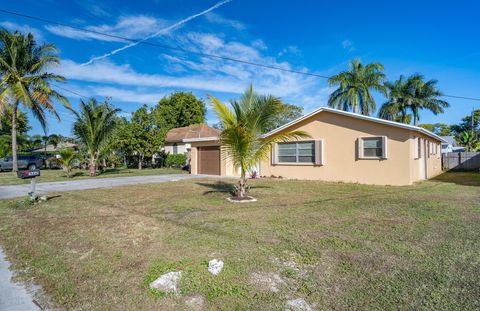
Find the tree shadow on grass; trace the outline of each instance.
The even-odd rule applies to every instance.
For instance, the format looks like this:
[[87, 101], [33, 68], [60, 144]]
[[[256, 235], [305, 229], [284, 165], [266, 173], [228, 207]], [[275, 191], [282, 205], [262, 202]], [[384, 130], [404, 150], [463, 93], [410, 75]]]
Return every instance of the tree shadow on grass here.
[[430, 180], [435, 182], [452, 183], [459, 185], [468, 186], [473, 186], [480, 187], [480, 172], [472, 171], [447, 171]]
[[[205, 195], [213, 193], [227, 193], [231, 195], [234, 195], [234, 185], [237, 183], [229, 183], [222, 181], [218, 181], [214, 183], [200, 182], [198, 182], [195, 184], [205, 187], [212, 189], [212, 190], [207, 191], [203, 192], [203, 195]], [[250, 189], [271, 189], [271, 187], [267, 186], [255, 186], [251, 185]]]

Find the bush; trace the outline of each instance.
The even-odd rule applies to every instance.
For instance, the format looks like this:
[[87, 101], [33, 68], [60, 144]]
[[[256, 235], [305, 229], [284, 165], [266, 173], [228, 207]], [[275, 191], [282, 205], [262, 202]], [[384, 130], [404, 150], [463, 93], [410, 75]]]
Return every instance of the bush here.
[[166, 158], [165, 165], [168, 167], [176, 167], [181, 168], [186, 165], [187, 156], [184, 154], [168, 154]]

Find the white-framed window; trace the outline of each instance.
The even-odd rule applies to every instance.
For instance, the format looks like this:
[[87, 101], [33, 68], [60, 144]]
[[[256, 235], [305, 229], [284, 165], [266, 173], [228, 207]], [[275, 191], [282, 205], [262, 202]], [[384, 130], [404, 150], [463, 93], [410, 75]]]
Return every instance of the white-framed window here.
[[358, 139], [357, 144], [358, 153], [357, 155], [359, 159], [387, 159], [387, 136], [380, 136], [378, 137], [362, 137]]
[[278, 143], [273, 146], [272, 151], [272, 165], [281, 164], [312, 165], [323, 165], [323, 140], [315, 140], [313, 141], [298, 141], [294, 142]]

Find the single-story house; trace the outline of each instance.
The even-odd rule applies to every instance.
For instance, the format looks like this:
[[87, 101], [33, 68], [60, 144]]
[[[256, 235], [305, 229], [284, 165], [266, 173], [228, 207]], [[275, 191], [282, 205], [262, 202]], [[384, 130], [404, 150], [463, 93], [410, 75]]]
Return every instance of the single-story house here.
[[168, 131], [166, 135], [164, 147], [164, 152], [172, 154], [184, 154], [188, 155], [190, 152], [191, 144], [187, 141], [183, 141], [190, 139], [199, 139], [213, 136], [218, 137], [221, 131], [217, 129], [210, 127], [205, 124], [197, 124], [195, 125], [191, 125], [186, 127], [174, 128]]
[[465, 152], [465, 147], [459, 146], [457, 142], [456, 141], [454, 136], [441, 136], [441, 137], [444, 141], [441, 145], [441, 153], [458, 152]]
[[[268, 158], [260, 163], [255, 169], [260, 176], [274, 176], [287, 178], [361, 183], [383, 185], [409, 185], [416, 181], [431, 178], [441, 173], [441, 143], [445, 141], [436, 134], [419, 127], [324, 107], [322, 107], [266, 134], [265, 138], [287, 131], [302, 130], [311, 135], [311, 139], [281, 143], [274, 145]], [[225, 155], [217, 134], [208, 136], [185, 138], [181, 141], [191, 147], [191, 174], [208, 174], [226, 176], [238, 176], [238, 171]]]
[[67, 142], [61, 142], [56, 145], [51, 144], [47, 144], [46, 149], [45, 148], [45, 147], [40, 148], [30, 151], [33, 153], [43, 153], [45, 152], [49, 154], [53, 154], [57, 153], [61, 150], [67, 148], [74, 149], [78, 149], [78, 145], [73, 143]]

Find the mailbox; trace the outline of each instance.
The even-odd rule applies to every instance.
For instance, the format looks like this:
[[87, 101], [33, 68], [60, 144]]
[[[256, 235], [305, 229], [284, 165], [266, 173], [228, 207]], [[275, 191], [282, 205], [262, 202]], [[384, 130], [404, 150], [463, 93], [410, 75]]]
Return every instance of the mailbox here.
[[22, 179], [26, 179], [33, 178], [40, 176], [40, 170], [36, 169], [36, 170], [18, 171], [17, 173], [17, 177]]

